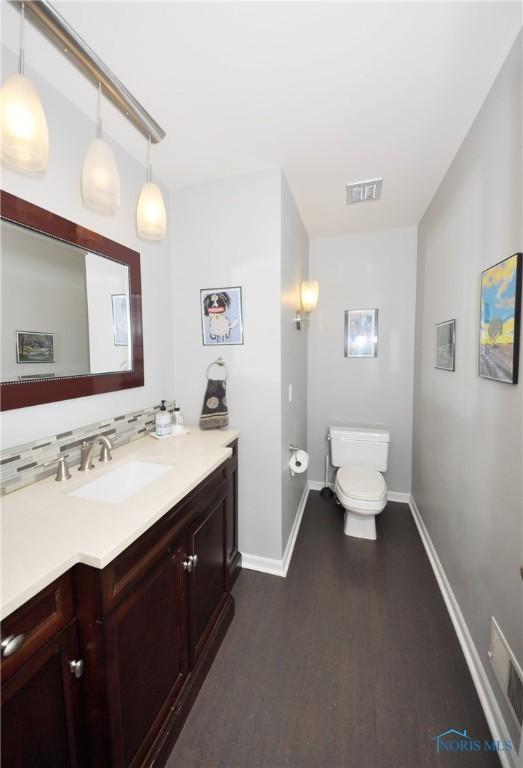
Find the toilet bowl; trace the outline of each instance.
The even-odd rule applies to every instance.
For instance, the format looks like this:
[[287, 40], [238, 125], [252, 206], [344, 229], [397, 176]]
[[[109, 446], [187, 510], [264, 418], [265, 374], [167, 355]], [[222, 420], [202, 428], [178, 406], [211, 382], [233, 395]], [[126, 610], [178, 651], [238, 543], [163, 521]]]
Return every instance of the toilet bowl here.
[[364, 539], [376, 540], [376, 515], [383, 511], [387, 503], [387, 489], [384, 477], [381, 473], [387, 469], [390, 438], [388, 430], [363, 427], [330, 427], [328, 436], [330, 443], [332, 465], [338, 468], [335, 483], [335, 492], [340, 504], [345, 508], [344, 531], [346, 535]]
[[349, 536], [372, 540], [377, 538], [375, 516], [383, 511], [387, 503], [387, 493], [386, 484], [382, 474], [378, 471], [359, 467], [342, 467], [337, 471], [335, 485], [336, 496], [345, 510], [344, 523], [344, 533]]

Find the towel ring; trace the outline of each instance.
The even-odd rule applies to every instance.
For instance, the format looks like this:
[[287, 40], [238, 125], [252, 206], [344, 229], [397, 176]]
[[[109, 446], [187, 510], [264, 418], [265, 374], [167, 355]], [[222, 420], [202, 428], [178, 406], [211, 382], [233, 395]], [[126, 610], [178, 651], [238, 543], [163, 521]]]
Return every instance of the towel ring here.
[[227, 381], [228, 377], [228, 373], [227, 366], [225, 360], [221, 357], [219, 357], [208, 366], [206, 372], [207, 379], [209, 379], [210, 370], [215, 366], [222, 367], [225, 369], [224, 372], [225, 374], [222, 380]]

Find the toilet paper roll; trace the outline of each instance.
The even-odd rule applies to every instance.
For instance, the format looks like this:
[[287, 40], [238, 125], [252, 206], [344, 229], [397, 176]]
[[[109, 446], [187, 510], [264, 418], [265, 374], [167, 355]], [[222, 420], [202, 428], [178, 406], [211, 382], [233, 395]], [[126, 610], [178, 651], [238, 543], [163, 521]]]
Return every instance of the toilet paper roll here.
[[298, 474], [303, 473], [307, 470], [309, 463], [309, 455], [305, 450], [299, 449], [291, 454], [289, 461], [289, 466], [292, 473]]

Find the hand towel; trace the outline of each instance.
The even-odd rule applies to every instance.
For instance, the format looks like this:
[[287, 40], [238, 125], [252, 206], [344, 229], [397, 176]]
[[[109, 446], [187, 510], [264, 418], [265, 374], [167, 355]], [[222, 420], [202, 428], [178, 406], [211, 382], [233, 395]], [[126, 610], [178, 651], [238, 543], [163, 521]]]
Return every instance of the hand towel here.
[[200, 429], [211, 429], [226, 428], [229, 423], [229, 417], [226, 396], [226, 383], [225, 379], [208, 379], [199, 423]]

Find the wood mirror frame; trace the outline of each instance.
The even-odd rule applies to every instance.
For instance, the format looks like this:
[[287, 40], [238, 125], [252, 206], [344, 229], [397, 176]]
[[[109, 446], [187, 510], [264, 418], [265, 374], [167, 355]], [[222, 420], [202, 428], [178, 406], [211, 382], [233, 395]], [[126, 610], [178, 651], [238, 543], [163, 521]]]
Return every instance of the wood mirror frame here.
[[30, 381], [0, 383], [0, 407], [1, 411], [144, 386], [144, 364], [141, 295], [140, 254], [126, 247], [42, 208], [0, 189], [0, 218], [5, 220], [127, 265], [129, 269], [129, 280], [133, 370], [95, 374], [91, 374]]

